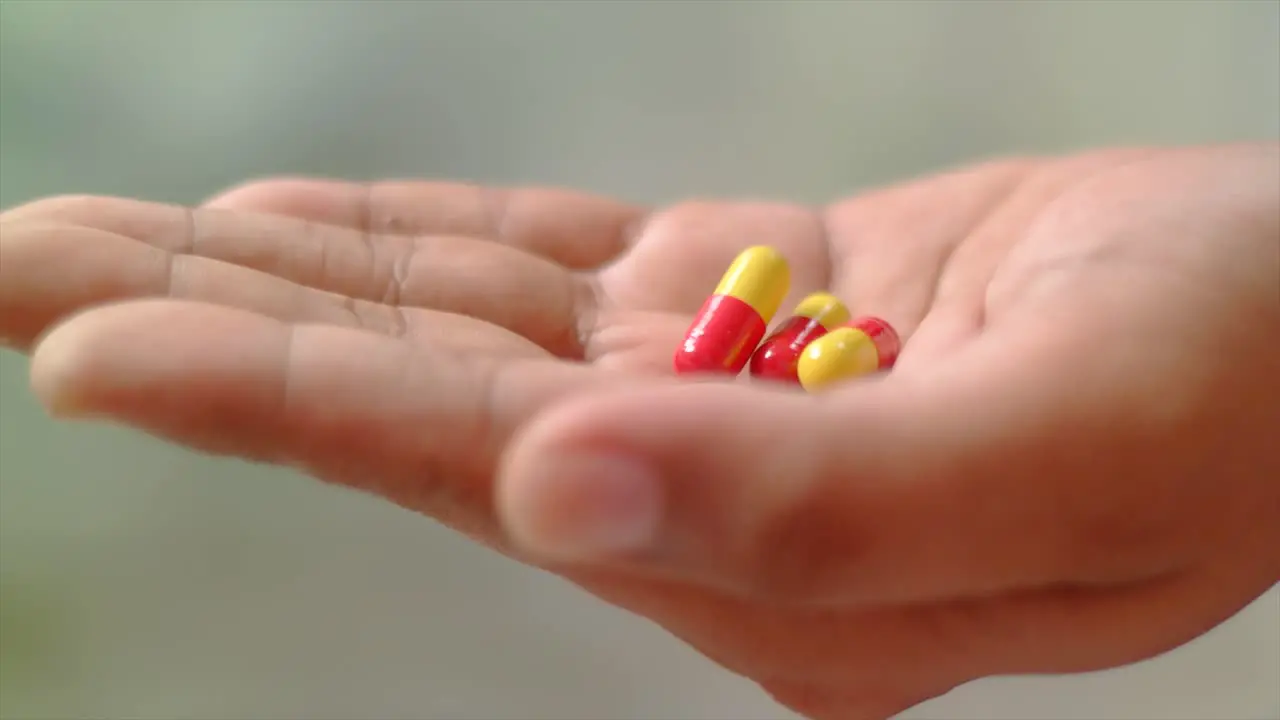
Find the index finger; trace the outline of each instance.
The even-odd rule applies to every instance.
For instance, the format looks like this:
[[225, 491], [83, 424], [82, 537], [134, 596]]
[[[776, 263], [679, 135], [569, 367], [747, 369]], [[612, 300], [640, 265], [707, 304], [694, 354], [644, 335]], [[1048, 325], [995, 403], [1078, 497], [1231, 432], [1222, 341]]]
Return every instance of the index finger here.
[[594, 269], [618, 257], [628, 247], [646, 214], [646, 209], [601, 196], [549, 187], [505, 188], [452, 182], [401, 180], [360, 183], [313, 178], [279, 178], [251, 182], [226, 191], [207, 201], [206, 206], [285, 215], [374, 234], [401, 235], [462, 235], [498, 242], [547, 258], [573, 269]]

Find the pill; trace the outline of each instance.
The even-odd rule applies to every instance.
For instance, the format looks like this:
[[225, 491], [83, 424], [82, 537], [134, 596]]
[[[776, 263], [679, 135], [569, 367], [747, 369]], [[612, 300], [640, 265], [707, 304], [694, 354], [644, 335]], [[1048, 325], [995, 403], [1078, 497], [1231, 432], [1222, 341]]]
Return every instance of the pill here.
[[785, 258], [772, 247], [758, 246], [746, 249], [738, 255], [695, 317], [674, 357], [674, 368], [677, 373], [719, 373], [737, 375], [744, 367], [766, 332], [769, 322], [777, 312], [789, 289], [790, 271]]
[[797, 364], [800, 383], [807, 390], [816, 390], [832, 383], [890, 368], [896, 361], [900, 348], [900, 337], [887, 322], [875, 317], [863, 316], [812, 341], [804, 350]]
[[832, 329], [847, 323], [850, 319], [850, 313], [844, 304], [832, 294], [824, 292], [809, 294], [796, 307], [792, 316], [782, 323], [760, 345], [750, 359], [749, 370], [753, 377], [799, 383], [797, 364], [801, 354], [809, 343], [826, 334]]

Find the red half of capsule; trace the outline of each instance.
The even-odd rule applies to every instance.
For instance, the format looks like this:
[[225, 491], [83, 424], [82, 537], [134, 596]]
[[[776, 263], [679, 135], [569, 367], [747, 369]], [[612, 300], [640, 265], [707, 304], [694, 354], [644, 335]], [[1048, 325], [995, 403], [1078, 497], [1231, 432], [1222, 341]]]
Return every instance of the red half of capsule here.
[[817, 320], [802, 316], [793, 316], [762, 342], [750, 360], [750, 373], [756, 377], [767, 379], [799, 383], [797, 366], [800, 355], [809, 343], [827, 333], [827, 329]]
[[879, 364], [879, 369], [887, 369], [892, 367], [897, 360], [901, 347], [900, 339], [897, 333], [886, 321], [870, 316], [863, 316], [852, 321], [849, 325], [862, 331], [868, 335], [878, 350]]
[[674, 368], [677, 373], [725, 373], [735, 375], [741, 372], [767, 330], [767, 325], [751, 305], [735, 297], [727, 295], [712, 295], [703, 305], [674, 358]]

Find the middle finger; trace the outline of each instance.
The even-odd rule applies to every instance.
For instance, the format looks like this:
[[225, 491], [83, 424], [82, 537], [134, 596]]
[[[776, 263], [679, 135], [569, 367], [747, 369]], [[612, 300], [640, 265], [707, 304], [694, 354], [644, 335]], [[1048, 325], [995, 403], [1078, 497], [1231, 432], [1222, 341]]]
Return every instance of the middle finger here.
[[[550, 261], [492, 242], [466, 237], [377, 235], [288, 217], [213, 209], [197, 209], [117, 198], [69, 197], [39, 201], [4, 214], [6, 245], [25, 226], [51, 225], [88, 227], [143, 242], [173, 255], [204, 257], [270, 274], [300, 285], [352, 298], [392, 306], [420, 307], [474, 317], [520, 334], [559, 357], [581, 357], [578, 320], [592, 297], [589, 287], [579, 278]], [[51, 267], [62, 261], [45, 258]]]
[[114, 301], [153, 297], [196, 300], [255, 312], [285, 322], [315, 323], [367, 330], [383, 335], [452, 346], [461, 351], [499, 352], [507, 356], [543, 357], [544, 351], [530, 341], [473, 318], [439, 311], [396, 307], [343, 296], [294, 283], [268, 273], [204, 257], [174, 253], [127, 237], [89, 228], [25, 225], [6, 231], [0, 250], [0, 341], [27, 350], [38, 336], [60, 320], [87, 307]]

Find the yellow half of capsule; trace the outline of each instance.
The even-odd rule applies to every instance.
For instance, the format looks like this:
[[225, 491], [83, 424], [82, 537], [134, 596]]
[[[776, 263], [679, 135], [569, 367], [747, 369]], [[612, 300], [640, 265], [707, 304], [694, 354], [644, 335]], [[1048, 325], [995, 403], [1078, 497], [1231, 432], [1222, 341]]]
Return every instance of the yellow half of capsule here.
[[814, 390], [835, 382], [874, 372], [879, 368], [878, 350], [871, 337], [857, 328], [841, 327], [815, 340], [806, 347], [797, 364], [797, 373], [802, 386], [807, 390]]
[[789, 290], [790, 272], [788, 264], [781, 254], [768, 246], [754, 246], [740, 253], [730, 266], [713, 293], [734, 297], [750, 305], [761, 317], [768, 324], [780, 307]]
[[830, 329], [847, 323], [851, 318], [851, 314], [845, 305], [832, 294], [824, 292], [816, 292], [805, 297], [796, 307], [794, 315], [818, 322], [824, 327]]

